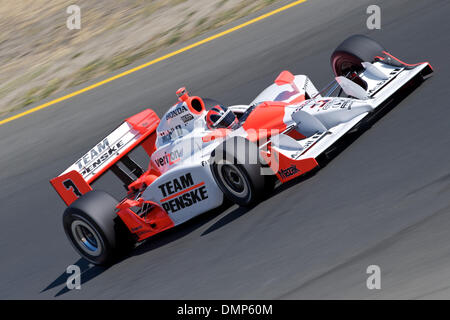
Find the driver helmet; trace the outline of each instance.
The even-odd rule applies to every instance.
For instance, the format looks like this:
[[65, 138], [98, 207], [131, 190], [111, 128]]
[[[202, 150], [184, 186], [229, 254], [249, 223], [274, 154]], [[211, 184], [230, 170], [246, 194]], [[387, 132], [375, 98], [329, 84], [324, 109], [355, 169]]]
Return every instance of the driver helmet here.
[[207, 127], [211, 130], [220, 128], [233, 129], [237, 126], [238, 120], [236, 116], [230, 109], [225, 106], [221, 105], [216, 105], [206, 113], [206, 121]]

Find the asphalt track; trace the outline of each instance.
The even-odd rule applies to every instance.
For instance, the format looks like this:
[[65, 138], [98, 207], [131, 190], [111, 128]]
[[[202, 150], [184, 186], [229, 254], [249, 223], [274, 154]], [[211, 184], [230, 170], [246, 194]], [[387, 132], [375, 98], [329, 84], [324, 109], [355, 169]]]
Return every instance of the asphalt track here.
[[[125, 299], [265, 298], [270, 299], [349, 298], [365, 299], [376, 298], [450, 298], [450, 109], [448, 103], [450, 35], [450, 2], [446, 0], [347, 1], [310, 0], [305, 3], [223, 37], [48, 108], [0, 126], [0, 227], [0, 298]], [[394, 54], [409, 62], [430, 61], [436, 73], [313, 176], [275, 191], [270, 198], [250, 210], [233, 207], [208, 213], [142, 244], [129, 257], [107, 269], [90, 266], [76, 254], [65, 237], [61, 223], [61, 213], [65, 207], [47, 181], [62, 171], [80, 155], [114, 128], [122, 120], [146, 107], [153, 107], [160, 115], [175, 99], [175, 90], [184, 84], [193, 93], [233, 104], [249, 102], [284, 69], [309, 75], [318, 87], [325, 85], [332, 75], [328, 57], [339, 42], [352, 33], [367, 34], [378, 40]], [[82, 269], [82, 290], [65, 290], [66, 266], [77, 263]], [[382, 30], [369, 31], [366, 27], [366, 7], [376, 3], [382, 7]], [[381, 267], [381, 290], [368, 290], [366, 269], [370, 264]]]

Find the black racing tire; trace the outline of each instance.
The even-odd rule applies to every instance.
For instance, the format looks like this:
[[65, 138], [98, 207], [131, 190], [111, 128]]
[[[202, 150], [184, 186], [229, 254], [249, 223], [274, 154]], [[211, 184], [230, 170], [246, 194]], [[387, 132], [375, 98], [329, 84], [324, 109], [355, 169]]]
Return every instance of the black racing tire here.
[[244, 207], [253, 205], [259, 201], [266, 194], [270, 186], [268, 178], [260, 173], [262, 164], [259, 155], [259, 149], [255, 144], [244, 138], [240, 137], [234, 137], [227, 140], [215, 149], [211, 158], [211, 170], [214, 178], [217, 184], [226, 197], [234, 203]]
[[376, 56], [382, 56], [385, 50], [381, 44], [366, 36], [357, 34], [358, 35], [353, 35], [343, 41], [333, 52], [330, 59], [332, 69], [336, 76], [344, 76], [349, 72], [355, 71], [357, 73], [363, 69], [361, 62], [373, 62]]
[[132, 240], [131, 236], [122, 222], [115, 212], [118, 201], [106, 192], [95, 190], [85, 194], [70, 205], [65, 211], [63, 215], [63, 226], [66, 234], [70, 242], [77, 252], [84, 258], [90, 262], [97, 265], [107, 265], [111, 263], [124, 252], [125, 248], [130, 246]]

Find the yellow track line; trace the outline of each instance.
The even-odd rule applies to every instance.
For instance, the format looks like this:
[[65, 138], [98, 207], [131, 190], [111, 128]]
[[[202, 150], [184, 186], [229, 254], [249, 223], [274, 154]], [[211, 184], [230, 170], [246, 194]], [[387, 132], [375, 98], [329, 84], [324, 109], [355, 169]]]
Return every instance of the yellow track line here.
[[152, 65], [189, 50], [238, 30], [259, 21], [286, 10], [307, 1], [308, 0], [298, 0], [260, 16], [234, 27], [187, 46], [158, 58], [121, 73], [89, 86], [56, 99], [50, 101], [13, 116], [0, 120], [0, 125], [7, 123], [19, 118], [63, 101], [80, 94], [86, 92], [122, 77]]

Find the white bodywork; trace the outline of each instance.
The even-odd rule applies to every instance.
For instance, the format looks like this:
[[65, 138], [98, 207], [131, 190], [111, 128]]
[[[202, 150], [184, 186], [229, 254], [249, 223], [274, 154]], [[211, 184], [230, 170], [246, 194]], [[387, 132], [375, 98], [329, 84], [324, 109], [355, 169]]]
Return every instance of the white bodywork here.
[[[193, 114], [183, 102], [179, 102], [168, 110], [163, 116], [160, 124], [157, 129], [157, 139], [156, 143], [157, 149], [151, 157], [152, 165], [156, 166], [163, 174], [146, 189], [142, 196], [146, 200], [153, 201], [161, 204], [168, 212], [175, 224], [179, 224], [197, 215], [221, 205], [223, 201], [223, 194], [215, 182], [208, 161], [212, 152], [224, 139], [217, 139], [205, 142], [201, 139], [211, 132], [206, 126], [205, 116], [206, 111], [200, 115]], [[295, 80], [295, 87], [288, 85], [278, 86], [274, 84], [262, 92], [251, 104], [255, 104], [265, 101], [278, 101], [289, 102], [308, 92], [310, 96], [318, 94], [317, 90], [309, 79], [303, 75], [296, 75]], [[203, 185], [192, 190], [204, 187], [208, 197], [199, 201], [194, 205], [182, 208], [176, 202], [178, 198], [184, 196], [184, 194], [170, 198], [177, 194], [177, 189], [173, 187], [169, 195], [166, 186], [172, 186], [177, 179], [188, 172], [193, 176], [193, 186]], [[228, 107], [235, 113], [244, 113], [251, 105], [237, 105]], [[247, 132], [240, 127], [227, 136], [246, 136]], [[285, 121], [289, 121], [289, 114]], [[188, 188], [193, 187], [189, 184]]]
[[[309, 78], [303, 75], [295, 76], [294, 85], [286, 84], [281, 86], [273, 84], [267, 88], [248, 105], [239, 105], [229, 107], [236, 113], [243, 113], [251, 105], [255, 105], [265, 101], [275, 101], [290, 102], [303, 95], [315, 98], [286, 106], [284, 120], [287, 127], [296, 125], [296, 130], [307, 137], [302, 140], [298, 141], [286, 135], [281, 134], [272, 138], [272, 148], [295, 160], [317, 157], [383, 102], [399, 88], [423, 69], [426, 65], [410, 70], [390, 66], [376, 61], [360, 76], [368, 83], [367, 96], [365, 100], [337, 97], [322, 97]], [[176, 224], [186, 221], [196, 215], [216, 207], [222, 203], [223, 197], [222, 193], [214, 181], [208, 162], [211, 153], [214, 149], [224, 139], [217, 139], [212, 142], [206, 143], [201, 140], [209, 132], [205, 125], [204, 114], [194, 119], [187, 125], [175, 119], [172, 124], [183, 125], [183, 130], [167, 143], [163, 143], [161, 138], [157, 143], [159, 149], [151, 156], [154, 162], [170, 153], [171, 162], [165, 161], [163, 168], [164, 174], [144, 192], [143, 198], [161, 203], [164, 196], [159, 188], [162, 183], [172, 180], [186, 172], [191, 172], [196, 184], [204, 181], [208, 194], [208, 199], [197, 204], [194, 210], [190, 207], [176, 211], [170, 216]], [[170, 130], [172, 126], [162, 121], [158, 131]], [[246, 136], [246, 132], [241, 128], [234, 131], [232, 135]], [[175, 106], [165, 114], [170, 114]]]
[[[427, 63], [421, 64], [410, 70], [385, 64], [381, 62], [368, 63], [364, 62], [365, 71], [360, 76], [368, 85], [366, 92], [367, 96], [364, 100], [336, 97], [323, 98], [308, 100], [296, 107], [292, 113], [292, 124], [297, 126], [299, 131], [306, 134], [307, 138], [300, 141], [288, 137], [282, 140], [289, 140], [289, 144], [281, 142], [277, 145], [277, 138], [273, 142], [271, 147], [295, 160], [310, 158], [316, 158], [364, 118], [389, 98], [406, 83], [427, 67]], [[293, 154], [292, 150], [295, 145], [299, 147]]]
[[[400, 88], [425, 68], [427, 64], [421, 64], [409, 70], [384, 64], [380, 62], [364, 63], [365, 71], [359, 76], [369, 84], [367, 90], [341, 79], [336, 79], [346, 93], [360, 99], [337, 97], [322, 97], [307, 76], [297, 75], [292, 83], [279, 85], [273, 84], [267, 88], [248, 105], [238, 105], [229, 107], [235, 114], [243, 113], [250, 107], [266, 101], [276, 101], [286, 103], [283, 120], [287, 128], [293, 128], [305, 136], [304, 140], [296, 140], [282, 133], [271, 138], [272, 149], [277, 151], [294, 160], [316, 158]], [[142, 194], [143, 199], [161, 204], [175, 224], [179, 224], [197, 215], [217, 207], [223, 202], [223, 194], [215, 182], [208, 162], [211, 153], [225, 138], [218, 138], [209, 142], [202, 139], [212, 132], [207, 129], [205, 119], [206, 110], [199, 114], [191, 112], [184, 102], [179, 102], [165, 113], [157, 129], [156, 151], [151, 155], [151, 164], [162, 173]], [[114, 157], [114, 152], [118, 154], [139, 137], [139, 133], [135, 131], [125, 122], [106, 138], [65, 171], [77, 170], [87, 181], [94, 171], [85, 170], [93, 163], [100, 163], [99, 170]], [[231, 132], [231, 136], [246, 136], [247, 132], [242, 127]], [[301, 101], [304, 95], [308, 100]]]

